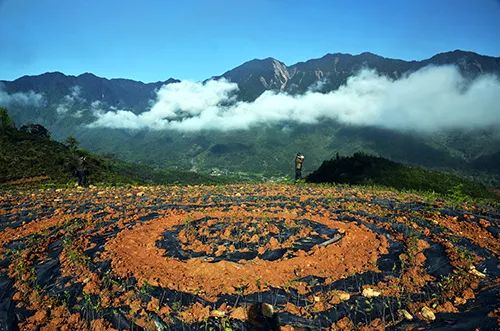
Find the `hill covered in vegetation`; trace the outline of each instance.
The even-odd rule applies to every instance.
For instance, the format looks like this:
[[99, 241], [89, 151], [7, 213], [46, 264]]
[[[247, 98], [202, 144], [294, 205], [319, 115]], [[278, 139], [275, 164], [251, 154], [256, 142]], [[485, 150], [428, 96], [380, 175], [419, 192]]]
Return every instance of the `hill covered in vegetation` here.
[[490, 192], [481, 184], [464, 179], [455, 175], [436, 171], [432, 171], [417, 167], [410, 166], [395, 162], [381, 157], [373, 156], [361, 153], [356, 153], [352, 156], [346, 157], [337, 157], [330, 160], [324, 161], [320, 167], [306, 177], [307, 182], [321, 183], [363, 184], [368, 185], [380, 185], [400, 189], [426, 191], [431, 191], [443, 194], [464, 194], [472, 197], [483, 198], [493, 198], [494, 194]]
[[90, 183], [108, 183], [112, 184], [125, 183], [183, 183], [187, 184], [200, 183], [212, 183], [223, 182], [224, 179], [188, 171], [183, 171], [171, 169], [157, 169], [150, 167], [122, 161], [114, 158], [97, 155], [79, 147], [76, 139], [70, 137], [63, 143], [52, 140], [49, 131], [41, 125], [37, 124], [24, 125], [17, 129], [5, 110], [0, 108], [0, 163], [0, 184], [19, 184], [38, 181], [51, 182], [61, 184], [76, 181], [75, 171], [79, 157], [85, 157], [87, 170]]

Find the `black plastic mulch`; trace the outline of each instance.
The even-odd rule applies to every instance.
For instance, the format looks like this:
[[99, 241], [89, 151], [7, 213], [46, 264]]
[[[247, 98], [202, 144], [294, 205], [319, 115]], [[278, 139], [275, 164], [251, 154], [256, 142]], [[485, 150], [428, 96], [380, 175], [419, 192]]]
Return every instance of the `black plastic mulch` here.
[[[204, 244], [208, 244], [215, 248], [221, 246], [229, 247], [234, 246], [236, 251], [226, 253], [222, 256], [217, 256], [210, 253], [191, 251], [193, 250], [184, 250], [181, 243], [178, 238], [179, 232], [188, 226], [193, 233], [198, 233], [199, 230], [207, 221], [215, 219], [206, 217], [193, 221], [186, 225], [178, 225], [165, 232], [162, 239], [157, 241], [157, 246], [166, 250], [166, 256], [183, 260], [187, 260], [193, 258], [204, 258], [211, 262], [217, 262], [223, 260], [237, 262], [241, 260], [250, 260], [258, 257], [264, 260], [274, 261], [283, 258], [292, 257], [294, 252], [302, 250], [307, 252], [315, 246], [323, 243], [338, 233], [338, 231], [319, 223], [308, 220], [296, 220], [297, 227], [287, 227], [282, 220], [270, 219], [272, 220], [265, 220], [266, 224], [272, 225], [280, 231], [277, 233], [269, 233], [262, 235], [258, 226], [264, 220], [256, 219], [251, 222], [224, 222], [222, 221], [207, 227], [209, 235], [196, 237]], [[280, 244], [285, 242], [300, 231], [302, 227], [307, 227], [313, 230], [316, 234], [306, 238], [301, 238], [294, 242], [290, 248], [284, 248], [268, 250], [261, 254], [257, 253], [257, 249], [268, 242], [272, 238], [276, 239]], [[258, 235], [259, 239], [255, 242], [246, 242], [239, 239], [243, 232], [249, 236]], [[231, 230], [231, 239], [224, 239], [217, 235], [224, 232], [229, 226]]]
[[[268, 302], [279, 308], [290, 302], [300, 307], [312, 306], [311, 296], [331, 290], [343, 290], [351, 293], [351, 298], [327, 311], [313, 314], [306, 318], [287, 313], [278, 313], [282, 323], [316, 330], [327, 327], [345, 316], [349, 316], [355, 323], [369, 324], [372, 320], [379, 318], [388, 323], [399, 323], [391, 329], [397, 330], [409, 327], [436, 330], [469, 330], [481, 325], [481, 330], [497, 330], [496, 320], [486, 315], [499, 307], [499, 287], [491, 285], [500, 274], [496, 255], [464, 238], [458, 237], [423, 219], [412, 217], [412, 221], [436, 234], [451, 236], [455, 245], [483, 257], [484, 261], [476, 267], [488, 277], [482, 281], [475, 300], [468, 301], [457, 314], [436, 314], [437, 320], [430, 324], [420, 321], [402, 322], [396, 312], [411, 302], [429, 299], [440, 290], [436, 283], [428, 283], [421, 293], [394, 298], [389, 297], [365, 298], [359, 294], [364, 285], [373, 285], [389, 277], [398, 277], [402, 267], [398, 256], [405, 251], [404, 245], [393, 239], [392, 234], [399, 233], [429, 241], [430, 247], [425, 250], [427, 271], [438, 280], [451, 274], [453, 270], [443, 247], [409, 226], [394, 221], [393, 217], [408, 211], [422, 211], [433, 207], [423, 203], [402, 203], [384, 199], [364, 200], [353, 196], [332, 200], [374, 204], [392, 211], [392, 215], [381, 217], [361, 211], [334, 210], [330, 208], [328, 212], [338, 214], [338, 220], [362, 224], [377, 233], [387, 237], [390, 243], [389, 253], [380, 257], [377, 264], [381, 272], [367, 272], [351, 276], [326, 285], [324, 278], [311, 276], [295, 279], [309, 284], [311, 291], [306, 295], [301, 295], [294, 289], [287, 290], [272, 288], [266, 291], [245, 295], [223, 295], [214, 303], [210, 303], [195, 295], [152, 286], [142, 291], [134, 279], [113, 279], [123, 285], [123, 292], [132, 289], [141, 294], [144, 303], [155, 297], [165, 304], [183, 309], [197, 302], [217, 308], [223, 303], [234, 305], [246, 305], [259, 302]], [[89, 322], [97, 317], [107, 319], [116, 329], [141, 329], [126, 317], [131, 308], [97, 309], [94, 304], [100, 299], [92, 296], [83, 297], [83, 285], [76, 282], [69, 276], [61, 276], [58, 257], [62, 249], [62, 242], [60, 237], [49, 244], [45, 260], [34, 263], [37, 285], [49, 295], [65, 302], [72, 312], [80, 312]], [[279, 228], [281, 234], [264, 236], [258, 243], [240, 243], [229, 240], [206, 238], [205, 242], [249, 250], [245, 252], [227, 253], [219, 257], [202, 253], [182, 250], [177, 236], [182, 226], [166, 232], [157, 245], [166, 249], [168, 256], [183, 260], [195, 257], [205, 257], [214, 262], [222, 260], [238, 261], [258, 257], [272, 261], [288, 257], [298, 250], [308, 250], [338, 233], [334, 230], [302, 218], [303, 225], [311, 227], [320, 235], [299, 239], [290, 249], [270, 251], [257, 255], [257, 247], [272, 237], [282, 242], [296, 233], [294, 229], [283, 227], [281, 220], [271, 220], [272, 224]], [[153, 220], [160, 216], [159, 212], [166, 209], [191, 210], [214, 207], [228, 208], [245, 203], [247, 211], [255, 207], [276, 207], [300, 210], [304, 207], [322, 206], [328, 209], [332, 199], [319, 199], [302, 202], [297, 198], [282, 196], [263, 197], [259, 196], [235, 197], [223, 195], [206, 195], [202, 204], [181, 205], [157, 199], [152, 203], [146, 199], [142, 199], [143, 209], [151, 211], [128, 225]], [[18, 324], [34, 313], [16, 308], [12, 297], [14, 293], [13, 282], [5, 273], [10, 261], [6, 258], [0, 262], [0, 330], [16, 330]], [[171, 324], [166, 324], [154, 313], [149, 314], [159, 330], [182, 329], [203, 329], [229, 327], [235, 330], [251, 330], [252, 326], [239, 321], [211, 318], [204, 322], [188, 325], [173, 317]], [[105, 228], [104, 234], [92, 236], [95, 247], [83, 253], [90, 257], [89, 268], [102, 277], [109, 277], [110, 265], [109, 261], [97, 263], [93, 261], [97, 252], [102, 251], [107, 240], [120, 232], [114, 224], [115, 220], [96, 223], [96, 229]], [[0, 218], [0, 231], [8, 227], [13, 228], [42, 217], [50, 217], [53, 208], [37, 208], [32, 204], [26, 204], [21, 212], [4, 214]], [[486, 229], [496, 237], [500, 232], [500, 214], [493, 212], [474, 213], [474, 223], [481, 217], [493, 224]], [[101, 219], [108, 214], [101, 209], [105, 206], [88, 202], [72, 207], [68, 212], [94, 212], [93, 219]], [[21, 240], [11, 242], [6, 248], [13, 250], [24, 250], [31, 240], [43, 239], [35, 234]], [[459, 217], [462, 221], [467, 212], [453, 209], [440, 209], [441, 214]], [[217, 223], [210, 229], [214, 234], [224, 230], [224, 223]], [[377, 226], [381, 222], [392, 226], [389, 231]], [[362, 221], [355, 216], [368, 217], [372, 223]], [[59, 229], [50, 229], [49, 238]], [[196, 227], [203, 219], [190, 224]]]

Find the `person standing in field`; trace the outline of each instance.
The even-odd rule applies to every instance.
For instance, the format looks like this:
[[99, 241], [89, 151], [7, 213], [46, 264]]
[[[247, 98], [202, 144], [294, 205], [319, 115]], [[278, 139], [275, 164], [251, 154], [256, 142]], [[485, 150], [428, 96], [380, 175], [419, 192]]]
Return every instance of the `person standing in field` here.
[[295, 161], [295, 179], [296, 181], [302, 178], [302, 170], [304, 159], [304, 157], [300, 152], [296, 154]]
[[86, 187], [88, 183], [87, 180], [87, 176], [86, 157], [82, 156], [77, 159], [77, 163], [76, 172], [78, 179], [78, 186], [85, 187]]

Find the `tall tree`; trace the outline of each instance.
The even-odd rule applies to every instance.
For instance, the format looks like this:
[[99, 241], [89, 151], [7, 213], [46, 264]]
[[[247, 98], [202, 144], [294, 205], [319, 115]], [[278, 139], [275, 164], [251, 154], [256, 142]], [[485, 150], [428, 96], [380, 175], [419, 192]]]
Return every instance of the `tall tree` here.
[[7, 130], [9, 128], [13, 128], [14, 126], [14, 124], [12, 120], [8, 114], [7, 109], [0, 107], [0, 130], [3, 132]]
[[79, 143], [75, 137], [73, 136], [68, 136], [65, 141], [65, 145], [71, 150], [69, 151], [75, 152], [77, 149], [79, 145]]

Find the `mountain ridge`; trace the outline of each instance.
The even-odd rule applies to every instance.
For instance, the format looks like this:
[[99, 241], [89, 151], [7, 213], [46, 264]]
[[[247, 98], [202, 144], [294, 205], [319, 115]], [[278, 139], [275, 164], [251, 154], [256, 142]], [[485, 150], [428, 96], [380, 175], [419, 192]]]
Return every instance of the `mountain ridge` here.
[[[500, 56], [486, 55], [471, 51], [456, 49], [456, 50], [437, 53], [430, 57], [419, 60], [406, 60], [393, 57], [388, 57], [367, 51], [357, 54], [337, 52], [333, 53], [327, 53], [322, 56], [300, 61], [290, 65], [274, 57], [256, 58], [246, 61], [239, 65], [219, 75], [214, 75], [206, 79], [200, 80], [201, 81], [205, 81], [222, 76], [228, 72], [250, 63], [255, 62], [265, 62], [273, 60], [279, 62], [287, 67], [294, 67], [314, 62], [335, 56], [360, 57], [364, 57], [369, 56], [381, 59], [397, 61], [409, 63], [414, 63], [418, 62], [427, 63], [437, 59], [442, 59], [454, 55], [454, 56], [465, 55], [476, 57], [488, 58], [500, 65]], [[76, 75], [66, 74], [59, 71], [49, 71], [39, 74], [24, 75], [12, 80], [0, 79], [0, 83], [10, 83], [24, 79], [31, 79], [37, 77], [56, 74], [59, 74], [68, 78], [77, 78], [87, 74], [89, 74], [97, 78], [109, 81], [116, 81], [123, 80], [135, 82], [147, 85], [154, 85], [174, 81], [179, 81], [179, 78], [170, 77], [166, 80], [162, 80], [147, 82], [140, 80], [121, 77], [113, 77], [111, 78], [97, 75], [91, 72], [86, 72]]]
[[[255, 59], [246, 62], [218, 76], [213, 76], [212, 79], [219, 79], [224, 78], [237, 83], [240, 89], [239, 97], [245, 101], [253, 101], [266, 90], [283, 91], [293, 94], [303, 93], [311, 89], [316, 83], [323, 81], [322, 92], [328, 92], [334, 90], [346, 83], [347, 78], [364, 68], [372, 68], [393, 79], [397, 79], [406, 73], [415, 71], [429, 65], [456, 65], [465, 76], [473, 78], [484, 72], [492, 73], [500, 75], [500, 57], [491, 57], [468, 51], [455, 50], [448, 52], [439, 53], [427, 59], [406, 61], [399, 59], [388, 58], [369, 52], [365, 52], [355, 55], [344, 53], [328, 53], [321, 57], [299, 62], [288, 66], [282, 62], [273, 58]], [[275, 61], [282, 65], [278, 74], [275, 69]], [[254, 70], [257, 66], [259, 71]]]

